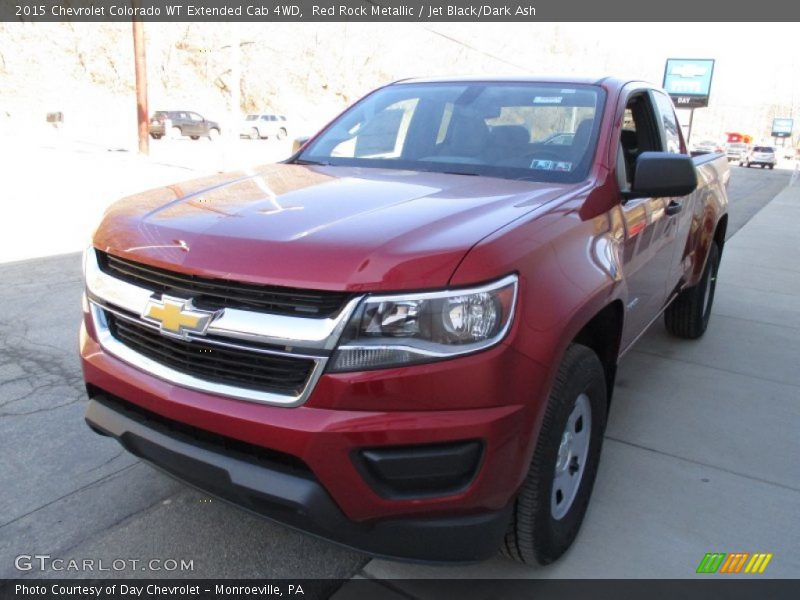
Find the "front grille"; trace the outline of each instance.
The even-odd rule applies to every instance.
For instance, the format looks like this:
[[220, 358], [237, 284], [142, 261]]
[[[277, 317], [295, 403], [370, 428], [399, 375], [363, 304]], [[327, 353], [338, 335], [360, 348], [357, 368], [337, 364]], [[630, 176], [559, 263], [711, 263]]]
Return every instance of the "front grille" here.
[[351, 296], [347, 293], [260, 285], [210, 278], [206, 278], [174, 272], [120, 258], [98, 250], [97, 254], [100, 269], [110, 276], [159, 293], [192, 299], [196, 307], [211, 310], [226, 308], [253, 310], [275, 314], [320, 318], [330, 317], [338, 313]]
[[106, 322], [113, 337], [136, 352], [172, 369], [207, 381], [255, 390], [286, 395], [299, 395], [305, 387], [314, 367], [314, 361], [310, 359], [266, 354], [249, 350], [223, 347], [197, 340], [188, 341], [165, 336], [145, 325], [120, 318], [109, 311], [105, 311]]

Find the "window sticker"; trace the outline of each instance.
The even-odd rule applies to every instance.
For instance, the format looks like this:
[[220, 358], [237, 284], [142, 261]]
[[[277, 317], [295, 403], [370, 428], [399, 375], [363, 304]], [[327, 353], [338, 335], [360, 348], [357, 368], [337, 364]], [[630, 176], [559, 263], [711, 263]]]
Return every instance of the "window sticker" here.
[[536, 96], [534, 99], [534, 104], [561, 104], [563, 100], [563, 96]]
[[529, 167], [532, 169], [552, 171], [568, 172], [572, 170], [573, 163], [566, 161], [558, 161], [534, 159]]

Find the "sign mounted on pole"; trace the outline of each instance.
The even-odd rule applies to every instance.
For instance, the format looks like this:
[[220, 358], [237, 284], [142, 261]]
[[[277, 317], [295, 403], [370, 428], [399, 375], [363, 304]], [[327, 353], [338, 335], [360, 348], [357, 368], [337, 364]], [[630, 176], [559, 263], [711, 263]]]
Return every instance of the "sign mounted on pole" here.
[[776, 138], [784, 138], [791, 137], [793, 126], [793, 118], [774, 118], [772, 125], [772, 136]]
[[693, 109], [708, 106], [715, 59], [677, 59], [671, 58], [666, 61], [664, 76], [663, 87], [670, 96], [677, 108]]

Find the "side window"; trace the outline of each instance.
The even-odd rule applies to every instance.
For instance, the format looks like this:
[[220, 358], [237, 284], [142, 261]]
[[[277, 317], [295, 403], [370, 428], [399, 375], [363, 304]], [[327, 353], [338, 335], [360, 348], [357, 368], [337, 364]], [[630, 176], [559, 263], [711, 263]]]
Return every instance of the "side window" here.
[[621, 130], [617, 156], [617, 174], [620, 188], [624, 190], [629, 189], [633, 182], [636, 164], [639, 155], [646, 151], [662, 151], [662, 143], [657, 118], [648, 93], [640, 92], [632, 95], [628, 100], [622, 116]]
[[437, 146], [443, 143], [446, 137], [447, 131], [453, 114], [454, 104], [451, 102], [447, 102], [444, 106], [441, 120], [437, 135], [436, 142], [435, 142]]
[[654, 92], [653, 96], [655, 97], [658, 111], [665, 134], [665, 143], [667, 152], [681, 154], [681, 144], [680, 127], [677, 120], [671, 100], [666, 96], [659, 92]]

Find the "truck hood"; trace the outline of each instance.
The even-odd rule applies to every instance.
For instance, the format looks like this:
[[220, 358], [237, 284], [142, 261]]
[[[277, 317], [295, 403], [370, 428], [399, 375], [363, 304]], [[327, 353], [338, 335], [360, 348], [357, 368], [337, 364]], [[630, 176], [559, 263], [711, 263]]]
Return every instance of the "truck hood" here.
[[527, 182], [483, 177], [393, 170], [277, 164], [238, 173], [219, 175], [159, 188], [120, 200], [109, 209], [94, 237], [95, 248], [152, 265], [205, 276], [292, 287], [350, 291], [420, 289], [446, 286], [459, 262], [474, 244], [504, 225], [544, 204], [579, 187], [575, 185]]

